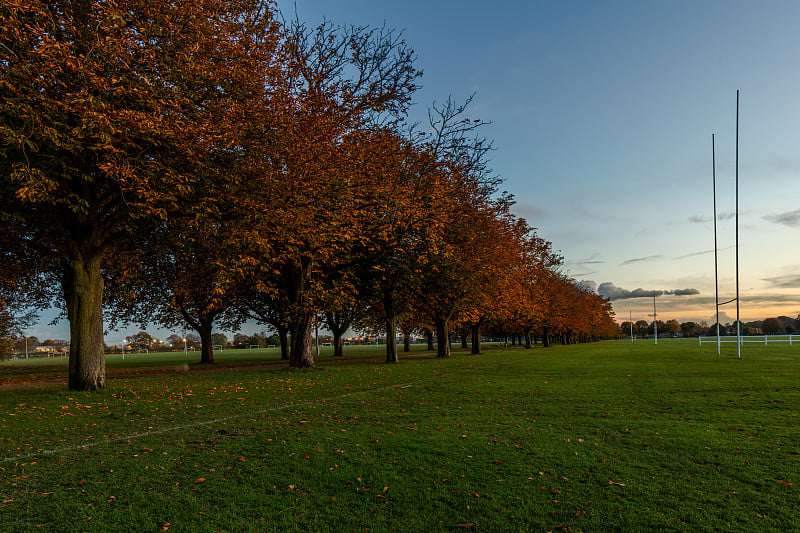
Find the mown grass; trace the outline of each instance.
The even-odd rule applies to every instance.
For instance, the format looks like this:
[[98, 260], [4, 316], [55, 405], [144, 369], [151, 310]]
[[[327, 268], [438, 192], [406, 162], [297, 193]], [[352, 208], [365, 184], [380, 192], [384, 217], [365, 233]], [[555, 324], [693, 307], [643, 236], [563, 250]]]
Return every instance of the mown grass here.
[[426, 356], [405, 359], [399, 365], [353, 362], [294, 372], [283, 368], [246, 368], [236, 371], [175, 373], [110, 381], [107, 391], [73, 394], [60, 385], [0, 390], [0, 530], [109, 531], [121, 530], [218, 531], [430, 531], [451, 530], [508, 531], [687, 530], [799, 530], [797, 485], [800, 481], [800, 346], [747, 346], [742, 360], [716, 356], [716, 346], [666, 340], [658, 345], [619, 342], [529, 350], [491, 350], [480, 356], [457, 355], [445, 361]]

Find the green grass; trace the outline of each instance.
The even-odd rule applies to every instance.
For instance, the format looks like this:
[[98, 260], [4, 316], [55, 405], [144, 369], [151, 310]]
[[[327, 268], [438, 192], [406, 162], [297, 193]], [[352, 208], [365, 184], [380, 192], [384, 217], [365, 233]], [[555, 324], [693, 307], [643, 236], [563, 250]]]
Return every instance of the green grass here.
[[[403, 531], [698, 530], [703, 531], [800, 530], [800, 347], [746, 345], [742, 359], [716, 356], [716, 345], [697, 346], [696, 341], [664, 341], [659, 344], [614, 342], [533, 350], [490, 350], [482, 356], [457, 355], [445, 361], [426, 356], [409, 358], [396, 365], [351, 360], [305, 372], [271, 367], [251, 368], [231, 353], [232, 363], [246, 365], [237, 371], [173, 373], [111, 380], [106, 391], [74, 394], [58, 384], [0, 390], [0, 530], [161, 531], [317, 531]], [[47, 368], [28, 367], [27, 375], [51, 375]], [[165, 356], [167, 372], [176, 361]]]

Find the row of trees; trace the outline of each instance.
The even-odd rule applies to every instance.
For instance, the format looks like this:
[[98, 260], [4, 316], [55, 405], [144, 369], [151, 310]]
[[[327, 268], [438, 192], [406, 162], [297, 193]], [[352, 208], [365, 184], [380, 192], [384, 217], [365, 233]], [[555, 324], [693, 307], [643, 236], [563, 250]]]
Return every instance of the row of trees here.
[[[730, 324], [709, 324], [704, 321], [699, 322], [689, 321], [681, 323], [673, 319], [665, 322], [660, 320], [656, 323], [659, 334], [672, 335], [680, 334], [686, 337], [716, 335], [718, 326], [721, 335], [735, 335], [737, 330], [736, 323]], [[741, 333], [746, 335], [763, 334], [772, 335], [789, 334], [800, 330], [800, 316], [796, 319], [784, 316], [773, 318], [768, 318], [762, 321], [741, 322], [739, 328]], [[634, 336], [641, 336], [654, 335], [654, 323], [641, 320], [632, 323], [626, 320], [620, 324], [622, 334], [629, 337], [632, 329]]]
[[[213, 362], [213, 327], [232, 330], [250, 318], [275, 328], [291, 367], [313, 366], [312, 327], [322, 318], [337, 339], [351, 326], [384, 331], [435, 330], [439, 339], [449, 339], [452, 327], [469, 328], [474, 340], [488, 327], [568, 342], [612, 335], [617, 331], [608, 302], [559, 273], [560, 256], [522, 220], [511, 215], [512, 200], [486, 166], [491, 145], [477, 133], [483, 122], [466, 118], [465, 107], [449, 99], [431, 108], [425, 129], [406, 123], [407, 111], [421, 75], [401, 34], [385, 28], [341, 27], [326, 22], [312, 29], [299, 20], [285, 22], [271, 3], [255, 0], [122, 0], [8, 0], [0, 9], [0, 202], [3, 308], [9, 310], [59, 301], [70, 326], [69, 388], [89, 391], [104, 386], [103, 321], [188, 326], [200, 335], [202, 362]], [[397, 362], [397, 347], [388, 334], [386, 361]], [[438, 355], [449, 356], [449, 342], [440, 342]]]

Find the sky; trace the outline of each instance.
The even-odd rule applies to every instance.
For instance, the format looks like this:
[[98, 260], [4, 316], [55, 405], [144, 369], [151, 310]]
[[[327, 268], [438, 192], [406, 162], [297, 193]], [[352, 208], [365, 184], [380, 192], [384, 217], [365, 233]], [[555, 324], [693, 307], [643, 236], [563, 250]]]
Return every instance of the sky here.
[[[800, 1], [606, 1], [342, 0], [279, 0], [281, 10], [314, 26], [324, 19], [337, 23], [401, 29], [424, 73], [410, 117], [423, 121], [428, 106], [449, 96], [461, 101], [475, 93], [468, 115], [491, 122], [482, 133], [495, 142], [490, 165], [517, 202], [514, 209], [564, 256], [564, 270], [572, 277], [616, 298], [612, 301], [618, 320], [652, 320], [653, 296], [626, 297], [656, 292], [658, 318], [714, 322], [715, 309], [712, 140], [715, 135], [720, 301], [732, 299], [736, 292], [735, 183], [736, 100], [739, 89], [739, 268], [740, 314], [743, 321], [800, 314], [800, 99], [800, 70], [798, 66]], [[723, 306], [722, 324], [736, 319], [736, 305]], [[39, 325], [39, 333], [68, 331], [64, 320], [57, 326]]]

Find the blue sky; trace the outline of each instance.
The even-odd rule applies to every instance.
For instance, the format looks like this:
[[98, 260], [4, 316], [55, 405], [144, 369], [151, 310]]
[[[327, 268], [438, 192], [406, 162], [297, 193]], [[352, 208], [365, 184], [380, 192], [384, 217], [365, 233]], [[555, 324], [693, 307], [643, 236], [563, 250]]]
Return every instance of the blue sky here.
[[[492, 121], [483, 133], [496, 142], [491, 165], [518, 202], [516, 210], [565, 256], [565, 268], [573, 277], [599, 285], [607, 282], [623, 291], [696, 289], [700, 295], [659, 297], [659, 318], [710, 321], [715, 311], [711, 171], [711, 134], [716, 134], [721, 300], [734, 296], [734, 163], [736, 90], [740, 93], [740, 274], [741, 316], [745, 320], [800, 313], [800, 183], [800, 71], [798, 67], [800, 2], [784, 1], [540, 1], [346, 1], [300, 0], [295, 4], [282, 0], [277, 3], [288, 16], [296, 9], [300, 18], [313, 26], [325, 17], [335, 23], [402, 28], [424, 72], [412, 117], [423, 118], [427, 106], [450, 95], [460, 101], [475, 92], [471, 116]], [[652, 310], [651, 298], [615, 299], [618, 319], [647, 319]], [[56, 328], [41, 326], [41, 332], [67, 329], [63, 323]], [[724, 309], [735, 318], [735, 305]]]

